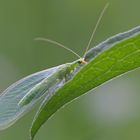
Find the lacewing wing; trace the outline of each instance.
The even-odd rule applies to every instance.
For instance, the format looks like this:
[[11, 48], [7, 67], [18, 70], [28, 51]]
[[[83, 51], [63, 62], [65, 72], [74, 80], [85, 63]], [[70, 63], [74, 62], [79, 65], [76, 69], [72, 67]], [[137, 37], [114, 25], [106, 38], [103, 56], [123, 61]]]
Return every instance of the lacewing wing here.
[[[65, 65], [66, 64], [55, 67], [39, 72], [36, 73], [28, 76], [18, 81], [12, 85], [4, 91], [2, 93], [0, 96], [0, 130], [2, 130], [10, 126], [14, 123], [27, 112], [31, 109], [36, 102], [44, 95], [42, 93], [41, 95], [34, 98], [33, 98], [31, 102], [25, 106], [22, 107], [18, 105], [18, 104], [23, 97], [35, 86], [45, 79], [46, 79], [58, 71], [58, 69], [65, 66]], [[45, 94], [45, 91], [44, 92]]]

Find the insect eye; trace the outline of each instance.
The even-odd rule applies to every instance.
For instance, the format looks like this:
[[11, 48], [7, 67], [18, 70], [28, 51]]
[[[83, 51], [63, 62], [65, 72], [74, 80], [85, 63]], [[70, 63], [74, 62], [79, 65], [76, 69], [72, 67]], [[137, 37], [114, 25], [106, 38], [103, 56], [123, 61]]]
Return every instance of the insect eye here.
[[79, 59], [78, 63], [81, 64], [87, 64], [87, 63], [84, 58], [80, 58], [82, 59]]

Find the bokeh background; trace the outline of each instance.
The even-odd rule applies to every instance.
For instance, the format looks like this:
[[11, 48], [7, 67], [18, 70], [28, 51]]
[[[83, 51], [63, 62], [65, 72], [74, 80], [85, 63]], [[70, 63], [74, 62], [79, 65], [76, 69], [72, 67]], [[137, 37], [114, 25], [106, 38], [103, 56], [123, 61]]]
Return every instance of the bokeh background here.
[[[1, 0], [0, 3], [0, 93], [11, 84], [21, 78], [32, 73], [54, 66], [64, 63], [70, 62], [76, 59], [72, 54], [63, 49], [47, 43], [34, 41], [34, 38], [39, 37], [47, 37], [59, 41], [73, 49], [77, 52], [82, 55], [89, 39], [92, 29], [98, 19], [100, 11], [101, 11], [108, 0], [29, 0]], [[133, 140], [140, 140], [140, 70], [137, 69], [107, 83], [97, 88], [93, 91], [81, 97], [67, 105], [53, 116], [40, 130], [35, 140]], [[140, 0], [110, 0], [110, 6], [105, 14], [91, 46], [93, 46], [113, 35], [130, 29], [136, 26], [140, 25]], [[28, 140], [30, 125], [38, 105], [31, 112], [26, 115], [10, 128], [0, 132], [0, 140]]]

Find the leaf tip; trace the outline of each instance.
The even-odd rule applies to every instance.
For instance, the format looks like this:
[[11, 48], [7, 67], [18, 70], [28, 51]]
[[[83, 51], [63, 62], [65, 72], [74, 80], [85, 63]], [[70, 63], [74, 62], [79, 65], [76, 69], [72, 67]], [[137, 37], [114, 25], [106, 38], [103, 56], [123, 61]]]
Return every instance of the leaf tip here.
[[34, 138], [35, 134], [34, 136], [30, 131], [30, 140], [34, 140]]

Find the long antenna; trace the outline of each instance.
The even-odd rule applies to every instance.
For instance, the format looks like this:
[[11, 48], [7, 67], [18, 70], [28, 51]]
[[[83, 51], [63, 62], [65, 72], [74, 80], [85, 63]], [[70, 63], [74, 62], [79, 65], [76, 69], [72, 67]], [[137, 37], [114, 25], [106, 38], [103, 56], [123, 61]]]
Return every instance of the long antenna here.
[[92, 41], [98, 27], [103, 16], [109, 5], [109, 3], [107, 3], [101, 13], [95, 26], [92, 33], [89, 41], [84, 54], [83, 57], [84, 59], [86, 55], [86, 54], [89, 49], [91, 42]]
[[35, 40], [44, 41], [54, 44], [67, 50], [75, 55], [79, 58], [81, 58], [81, 56], [79, 55], [71, 49], [60, 43], [56, 41], [50, 39], [39, 37], [40, 38], [36, 38]]

